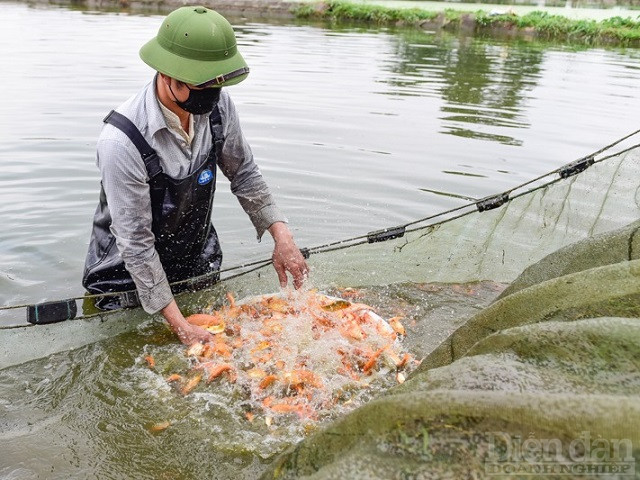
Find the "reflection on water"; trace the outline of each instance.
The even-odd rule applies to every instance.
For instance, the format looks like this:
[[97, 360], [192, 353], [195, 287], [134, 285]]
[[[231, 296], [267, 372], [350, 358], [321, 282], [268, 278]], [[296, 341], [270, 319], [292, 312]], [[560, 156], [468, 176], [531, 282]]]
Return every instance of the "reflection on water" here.
[[397, 46], [398, 62], [394, 69], [400, 78], [389, 83], [407, 92], [420, 91], [423, 82], [432, 85], [445, 102], [441, 107], [442, 133], [498, 142], [508, 145], [521, 146], [523, 141], [515, 133], [508, 135], [495, 133], [495, 127], [518, 129], [530, 127], [525, 115], [526, 100], [535, 87], [540, 76], [541, 64], [544, 58], [544, 49], [525, 45], [492, 44], [468, 38], [443, 38], [434, 43], [432, 37], [416, 34], [407, 34], [408, 38]]
[[474, 202], [480, 199], [478, 199], [461, 195], [445, 192], [429, 189], [420, 189], [420, 190], [438, 195], [466, 200], [470, 202]]

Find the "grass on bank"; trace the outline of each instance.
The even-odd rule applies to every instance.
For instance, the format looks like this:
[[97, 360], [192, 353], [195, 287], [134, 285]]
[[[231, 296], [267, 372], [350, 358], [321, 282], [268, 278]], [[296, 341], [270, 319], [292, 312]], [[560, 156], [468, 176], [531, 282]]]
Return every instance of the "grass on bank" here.
[[486, 11], [466, 12], [448, 9], [440, 12], [417, 9], [407, 9], [393, 8], [376, 5], [356, 4], [338, 0], [331, 0], [317, 3], [306, 3], [294, 8], [294, 14], [300, 18], [313, 18], [337, 21], [355, 21], [379, 24], [421, 25], [434, 23], [443, 28], [454, 29], [464, 23], [468, 29], [471, 23], [475, 32], [479, 33], [498, 30], [520, 31], [546, 38], [568, 39], [591, 43], [599, 43], [640, 44], [640, 21], [629, 18], [614, 17], [600, 21], [590, 20], [574, 20], [540, 11], [532, 12], [522, 16], [511, 14], [493, 15]]

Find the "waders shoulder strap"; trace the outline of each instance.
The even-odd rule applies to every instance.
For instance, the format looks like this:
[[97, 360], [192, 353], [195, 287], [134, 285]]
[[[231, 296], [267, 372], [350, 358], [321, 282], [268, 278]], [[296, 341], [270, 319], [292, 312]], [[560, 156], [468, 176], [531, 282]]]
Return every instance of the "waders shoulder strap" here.
[[221, 113], [217, 104], [209, 116], [209, 123], [212, 136], [212, 146], [216, 148], [211, 150], [214, 150], [218, 158], [221, 154], [224, 141], [222, 122]]
[[137, 127], [125, 116], [113, 110], [103, 119], [103, 123], [109, 123], [120, 130], [127, 135], [139, 152], [144, 162], [149, 178], [152, 179], [163, 172], [157, 153], [148, 143], [144, 138]]

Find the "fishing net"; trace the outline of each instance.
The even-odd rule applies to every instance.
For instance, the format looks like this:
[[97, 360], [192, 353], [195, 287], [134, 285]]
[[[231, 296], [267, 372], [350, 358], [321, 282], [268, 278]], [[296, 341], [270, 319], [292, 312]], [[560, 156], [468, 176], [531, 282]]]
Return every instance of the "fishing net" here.
[[[422, 362], [404, 382], [376, 392], [351, 413], [339, 412], [316, 430], [275, 438], [271, 427], [287, 430], [283, 424], [252, 426], [225, 400], [227, 392], [196, 391], [195, 399], [210, 399], [195, 405], [188, 395], [176, 400], [168, 392], [162, 376], [144, 369], [155, 396], [162, 397], [153, 413], [169, 416], [176, 401], [203, 411], [190, 417], [202, 422], [215, 410], [215, 436], [189, 429], [189, 418], [175, 420], [175, 432], [184, 427], [192, 437], [206, 436], [208, 452], [223, 452], [225, 458], [259, 458], [271, 466], [257, 469], [267, 478], [467, 478], [493, 474], [554, 476], [603, 474], [634, 475], [640, 440], [640, 269], [638, 229], [640, 225], [640, 148], [636, 146], [586, 157], [509, 191], [423, 219], [338, 242], [305, 249], [312, 272], [308, 287], [341, 298], [348, 290], [355, 300], [372, 306], [383, 319], [401, 315], [407, 333], [400, 347]], [[1, 367], [66, 348], [73, 348], [135, 328], [144, 328], [145, 316], [137, 309], [105, 315], [85, 310], [82, 317], [59, 324], [15, 328], [0, 348]], [[200, 313], [208, 306], [220, 308], [228, 291], [240, 299], [279, 291], [277, 279], [268, 260], [228, 268], [222, 272], [222, 281], [208, 289], [176, 297], [185, 314]], [[144, 367], [144, 352], [140, 350], [135, 369], [128, 367], [137, 376]], [[176, 353], [169, 346], [166, 359]], [[289, 444], [291, 448], [273, 460]]]
[[[422, 283], [462, 283], [486, 280], [504, 283], [512, 282], [523, 270], [548, 254], [568, 245], [600, 233], [616, 229], [631, 223], [640, 217], [640, 187], [638, 180], [640, 165], [640, 148], [633, 148], [620, 154], [604, 157], [579, 174], [563, 178], [561, 171], [487, 200], [484, 205], [480, 202], [468, 205], [406, 225], [386, 229], [351, 240], [309, 249], [313, 284], [318, 287], [384, 285], [409, 282]], [[276, 279], [263, 267], [251, 273], [224, 281], [224, 288], [247, 294], [256, 294], [277, 289]], [[506, 202], [493, 209], [477, 211], [499, 203], [507, 198]], [[392, 237], [400, 232], [404, 235], [381, 242], [386, 237]]]
[[[424, 311], [413, 317], [423, 328], [409, 328], [415, 354], [426, 356], [417, 371], [404, 383], [291, 448], [272, 465], [264, 478], [464, 478], [489, 475], [542, 475], [554, 478], [589, 475], [637, 476], [636, 461], [640, 452], [640, 264], [638, 165], [639, 152], [635, 148], [596, 164], [579, 175], [540, 186], [493, 210], [466, 214], [407, 232], [404, 236], [384, 242], [364, 243], [322, 254], [312, 264], [327, 285], [340, 278], [340, 284], [365, 286], [395, 285], [395, 291], [415, 291], [417, 285], [423, 285], [418, 302], [428, 304], [433, 299], [434, 283], [466, 285], [469, 292], [485, 284], [510, 285], [503, 291], [495, 287], [495, 301], [471, 315], [458, 311], [461, 326], [446, 338], [430, 339]], [[374, 267], [364, 268], [366, 260], [375, 259]]]
[[265, 478], [418, 478], [468, 478], [499, 475], [517, 479], [522, 475], [544, 478], [579, 478], [596, 475], [611, 478], [637, 478], [636, 463], [640, 450], [640, 263], [636, 236], [640, 221], [630, 226], [557, 251], [526, 271], [501, 298], [469, 320], [428, 356], [408, 381], [299, 444], [282, 456], [266, 474]]

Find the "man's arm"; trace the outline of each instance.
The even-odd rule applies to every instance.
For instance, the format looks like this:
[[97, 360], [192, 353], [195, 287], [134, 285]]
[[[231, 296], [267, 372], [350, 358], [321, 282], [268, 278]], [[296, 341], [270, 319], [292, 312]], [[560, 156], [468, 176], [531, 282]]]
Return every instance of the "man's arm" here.
[[243, 209], [247, 213], [255, 228], [259, 239], [270, 226], [277, 222], [286, 223], [286, 218], [279, 209], [257, 165], [254, 160], [252, 151], [242, 132], [238, 115], [235, 106], [223, 88], [219, 107], [222, 115], [225, 141], [223, 146], [221, 158], [218, 159], [218, 164], [222, 172], [230, 181], [231, 192], [235, 195]]
[[265, 230], [269, 231], [274, 240], [273, 263], [282, 287], [287, 285], [287, 271], [292, 275], [295, 288], [299, 288], [308, 274], [307, 264], [295, 243], [292, 235], [286, 224], [286, 219], [276, 205], [259, 169], [254, 161], [252, 152], [242, 133], [237, 113], [234, 105], [228, 94], [223, 93], [220, 105], [224, 120], [225, 134], [225, 142], [219, 164], [223, 174], [231, 181], [231, 190], [238, 199], [241, 205], [250, 218], [257, 232], [258, 240], [262, 237]]
[[172, 329], [183, 343], [212, 340], [214, 336], [200, 327], [190, 325], [180, 311], [174, 299], [165, 273], [155, 247], [155, 238], [151, 229], [152, 219], [151, 206], [146, 171], [137, 151], [132, 151], [128, 145], [112, 140], [98, 142], [98, 165], [101, 171], [103, 184], [112, 219], [111, 230], [116, 240], [117, 248], [123, 259], [126, 268], [134, 280], [143, 309], [151, 315], [160, 311]]

